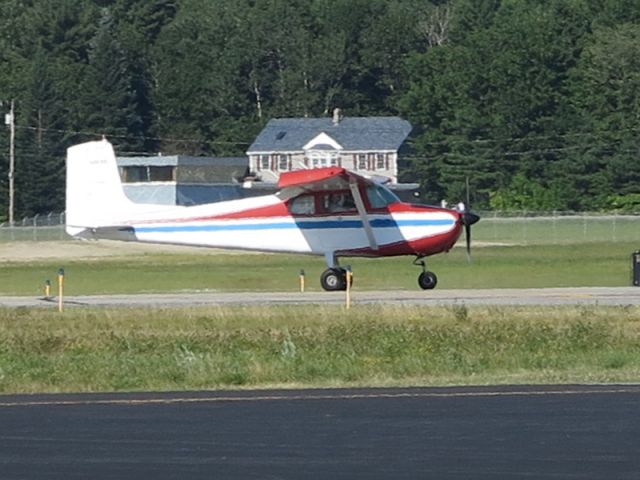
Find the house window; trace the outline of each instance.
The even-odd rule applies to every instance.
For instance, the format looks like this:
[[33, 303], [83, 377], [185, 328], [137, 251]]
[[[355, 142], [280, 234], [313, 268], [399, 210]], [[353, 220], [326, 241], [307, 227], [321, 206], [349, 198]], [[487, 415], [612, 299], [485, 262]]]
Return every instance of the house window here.
[[150, 166], [149, 169], [149, 181], [154, 182], [168, 182], [175, 181], [175, 167], [171, 166]]
[[379, 153], [377, 154], [376, 155], [376, 170], [382, 170], [386, 169], [385, 155], [380, 153]]
[[318, 168], [338, 165], [338, 154], [335, 152], [312, 152], [311, 155], [312, 164], [313, 168]]
[[175, 166], [127, 166], [122, 168], [122, 178], [125, 183], [167, 182], [171, 181], [175, 181], [176, 175], [176, 170]]
[[123, 179], [125, 183], [131, 183], [144, 182], [148, 181], [147, 172], [147, 167], [141, 166], [127, 166], [123, 168]]
[[367, 156], [364, 154], [358, 154], [358, 161], [357, 168], [360, 170], [367, 170], [368, 168]]
[[278, 166], [278, 170], [283, 171], [289, 170], [288, 169], [288, 156], [284, 154], [280, 154], [279, 157]]
[[260, 169], [262, 170], [266, 170], [270, 169], [270, 160], [269, 155], [260, 155], [259, 159], [260, 165]]

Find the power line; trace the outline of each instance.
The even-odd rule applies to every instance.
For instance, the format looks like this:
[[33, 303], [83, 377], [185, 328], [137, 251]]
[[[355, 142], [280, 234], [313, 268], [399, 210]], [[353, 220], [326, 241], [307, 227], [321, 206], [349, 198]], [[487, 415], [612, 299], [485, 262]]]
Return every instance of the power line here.
[[[604, 130], [596, 132], [582, 132], [559, 134], [548, 134], [532, 135], [524, 137], [513, 137], [481, 138], [472, 139], [462, 138], [452, 138], [441, 140], [424, 142], [420, 142], [416, 138], [409, 140], [409, 143], [414, 145], [419, 142], [421, 146], [440, 146], [463, 145], [467, 144], [472, 145], [498, 143], [516, 143], [532, 141], [535, 142], [540, 141], [569, 139], [574, 138], [578, 139], [584, 137], [597, 138], [602, 135], [616, 133], [640, 133], [640, 127], [631, 127], [626, 129]], [[456, 134], [451, 134], [451, 136], [456, 136]]]
[[250, 145], [252, 142], [241, 141], [212, 141], [204, 139], [186, 138], [159, 137], [140, 135], [130, 135], [108, 134], [103, 132], [85, 131], [79, 131], [64, 129], [56, 129], [43, 127], [27, 126], [16, 126], [16, 129], [35, 131], [53, 132], [74, 135], [81, 135], [94, 136], [100, 138], [104, 136], [112, 138], [139, 140], [155, 140], [169, 142], [196, 143], [203, 143], [217, 145]]
[[[474, 146], [488, 144], [498, 144], [502, 143], [515, 144], [525, 142], [535, 142], [551, 140], [578, 139], [586, 137], [594, 139], [604, 134], [611, 133], [640, 133], [640, 127], [631, 127], [626, 129], [606, 130], [595, 132], [583, 132], [559, 134], [545, 134], [522, 137], [478, 138], [473, 139], [459, 138], [451, 138], [437, 141], [421, 142], [415, 138], [407, 140], [409, 144], [435, 147], [442, 146], [452, 146], [467, 145]], [[243, 141], [217, 141], [193, 138], [183, 138], [122, 134], [106, 134], [102, 132], [51, 128], [31, 126], [22, 126], [16, 125], [16, 129], [35, 131], [53, 132], [74, 135], [85, 135], [101, 138], [105, 135], [112, 138], [139, 140], [152, 140], [168, 142], [197, 143], [203, 143], [215, 145], [249, 145], [253, 142]], [[520, 154], [520, 152], [510, 152], [510, 154]]]

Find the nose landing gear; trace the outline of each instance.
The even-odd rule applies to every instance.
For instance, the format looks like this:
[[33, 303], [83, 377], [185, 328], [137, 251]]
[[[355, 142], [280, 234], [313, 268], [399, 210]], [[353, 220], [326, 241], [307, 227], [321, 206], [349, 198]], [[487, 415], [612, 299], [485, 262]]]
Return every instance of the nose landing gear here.
[[422, 267], [422, 272], [418, 278], [418, 283], [420, 287], [424, 290], [429, 290], [435, 288], [437, 284], [437, 278], [436, 274], [430, 271], [426, 270], [426, 263], [423, 257], [418, 256], [414, 261], [413, 264]]

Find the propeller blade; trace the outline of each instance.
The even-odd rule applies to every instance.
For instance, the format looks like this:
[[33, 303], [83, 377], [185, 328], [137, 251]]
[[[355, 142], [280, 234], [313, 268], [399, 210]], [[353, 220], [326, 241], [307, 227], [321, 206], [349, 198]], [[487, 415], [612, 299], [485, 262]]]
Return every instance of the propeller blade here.
[[465, 228], [467, 258], [470, 263], [471, 259], [471, 226], [479, 221], [480, 217], [477, 215], [469, 211], [470, 199], [470, 194], [469, 177], [465, 176], [466, 198], [466, 204], [461, 202], [458, 205], [458, 210], [461, 215], [461, 221]]
[[461, 213], [461, 220], [465, 228], [466, 245], [467, 255], [468, 261], [471, 261], [471, 226], [479, 221], [480, 217], [472, 212], [466, 210]]

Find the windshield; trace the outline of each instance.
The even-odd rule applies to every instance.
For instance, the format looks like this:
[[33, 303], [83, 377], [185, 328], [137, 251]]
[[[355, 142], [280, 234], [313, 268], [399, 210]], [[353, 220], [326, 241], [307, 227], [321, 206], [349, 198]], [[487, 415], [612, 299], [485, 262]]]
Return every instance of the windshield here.
[[385, 187], [381, 185], [369, 185], [367, 188], [367, 193], [369, 200], [371, 208], [383, 208], [391, 204], [399, 201], [399, 199], [395, 194]]

